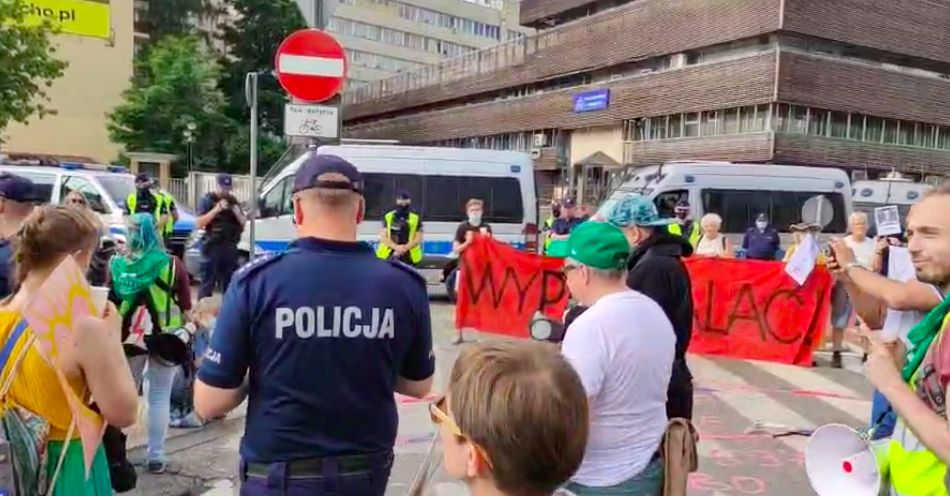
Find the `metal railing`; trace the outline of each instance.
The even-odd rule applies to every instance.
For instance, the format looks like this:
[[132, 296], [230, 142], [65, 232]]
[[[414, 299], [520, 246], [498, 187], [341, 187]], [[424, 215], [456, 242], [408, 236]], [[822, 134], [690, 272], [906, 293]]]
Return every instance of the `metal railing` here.
[[[216, 190], [216, 172], [192, 172], [188, 178], [174, 178], [169, 180], [168, 190], [180, 204], [191, 210], [196, 210], [200, 199], [206, 194]], [[250, 175], [233, 175], [233, 195], [241, 202], [248, 203], [252, 196], [250, 181]]]

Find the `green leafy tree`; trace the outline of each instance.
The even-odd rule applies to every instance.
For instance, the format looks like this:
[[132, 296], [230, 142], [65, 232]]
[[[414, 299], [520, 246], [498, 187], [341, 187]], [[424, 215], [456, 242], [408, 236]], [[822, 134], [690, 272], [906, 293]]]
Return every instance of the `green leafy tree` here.
[[228, 133], [233, 130], [232, 123], [224, 113], [225, 99], [218, 87], [219, 67], [202, 41], [194, 37], [167, 37], [155, 43], [146, 59], [138, 63], [140, 76], [135, 79], [132, 87], [124, 92], [123, 101], [110, 115], [109, 129], [111, 140], [123, 145], [126, 151], [148, 151], [177, 154], [182, 158], [176, 166], [176, 172], [182, 172], [189, 147], [185, 135], [190, 126], [194, 126], [192, 151], [196, 168], [217, 169], [221, 160], [225, 158], [223, 144]]
[[38, 25], [30, 25], [26, 23], [26, 2], [22, 0], [0, 0], [0, 133], [12, 122], [25, 123], [34, 114], [42, 117], [55, 111], [47, 106], [48, 98], [45, 91], [52, 83], [63, 74], [67, 64], [57, 59], [49, 39], [51, 30], [48, 24]]
[[239, 122], [249, 122], [249, 113], [245, 100], [245, 78], [247, 73], [255, 71], [263, 74], [259, 79], [259, 110], [262, 132], [278, 136], [283, 134], [283, 106], [286, 101], [285, 93], [272, 75], [275, 53], [282, 40], [291, 33], [306, 26], [304, 18], [293, 0], [227, 0], [227, 5], [236, 15], [233, 23], [221, 25], [221, 39], [225, 43], [227, 56], [222, 60], [223, 71], [220, 85], [228, 100], [227, 115]]
[[207, 18], [215, 14], [216, 10], [209, 0], [147, 0], [147, 8], [142, 11], [143, 16], [139, 19], [137, 26], [143, 32], [149, 35], [150, 42], [155, 43], [168, 36], [179, 36], [197, 34], [197, 25], [193, 20]]

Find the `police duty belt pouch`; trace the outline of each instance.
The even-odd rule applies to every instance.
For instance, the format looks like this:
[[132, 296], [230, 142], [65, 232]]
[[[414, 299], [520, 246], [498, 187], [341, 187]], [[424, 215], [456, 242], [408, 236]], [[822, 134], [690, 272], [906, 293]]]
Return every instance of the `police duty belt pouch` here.
[[[14, 360], [7, 376], [3, 377], [0, 390], [0, 423], [2, 427], [0, 431], [0, 494], [14, 496], [32, 496], [45, 494], [51, 485], [47, 479], [47, 445], [49, 440], [50, 424], [43, 418], [13, 403], [8, 394], [23, 358], [28, 350], [32, 347], [35, 338], [30, 332], [26, 342]], [[0, 374], [6, 368], [15, 345], [23, 336], [27, 326], [26, 321], [21, 321], [16, 326], [0, 352]], [[52, 481], [55, 483], [56, 473]]]

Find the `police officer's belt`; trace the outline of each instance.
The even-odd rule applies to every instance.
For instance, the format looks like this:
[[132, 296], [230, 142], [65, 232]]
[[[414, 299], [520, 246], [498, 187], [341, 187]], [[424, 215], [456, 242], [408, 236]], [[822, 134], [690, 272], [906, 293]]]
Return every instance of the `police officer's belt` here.
[[[309, 477], [319, 477], [324, 475], [323, 468], [324, 459], [304, 459], [287, 462], [288, 477], [292, 478]], [[368, 455], [349, 455], [351, 456], [334, 457], [338, 464], [339, 473], [366, 472], [371, 470], [374, 456]], [[268, 478], [270, 464], [247, 462], [246, 467], [247, 477]]]

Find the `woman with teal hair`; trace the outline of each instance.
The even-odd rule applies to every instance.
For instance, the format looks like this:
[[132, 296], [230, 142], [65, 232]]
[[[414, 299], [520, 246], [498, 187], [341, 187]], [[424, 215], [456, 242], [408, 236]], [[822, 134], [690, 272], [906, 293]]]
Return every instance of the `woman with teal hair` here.
[[137, 346], [130, 359], [134, 372], [144, 369], [144, 377], [147, 382], [148, 423], [147, 469], [153, 473], [164, 473], [166, 466], [164, 447], [169, 424], [171, 391], [177, 367], [187, 360], [188, 352], [186, 345], [175, 333], [184, 327], [186, 313], [191, 310], [190, 281], [183, 261], [165, 251], [153, 215], [144, 213], [131, 215], [127, 222], [126, 249], [123, 254], [114, 258], [111, 263], [112, 291], [122, 317], [123, 340], [134, 330], [145, 328], [144, 349]]

